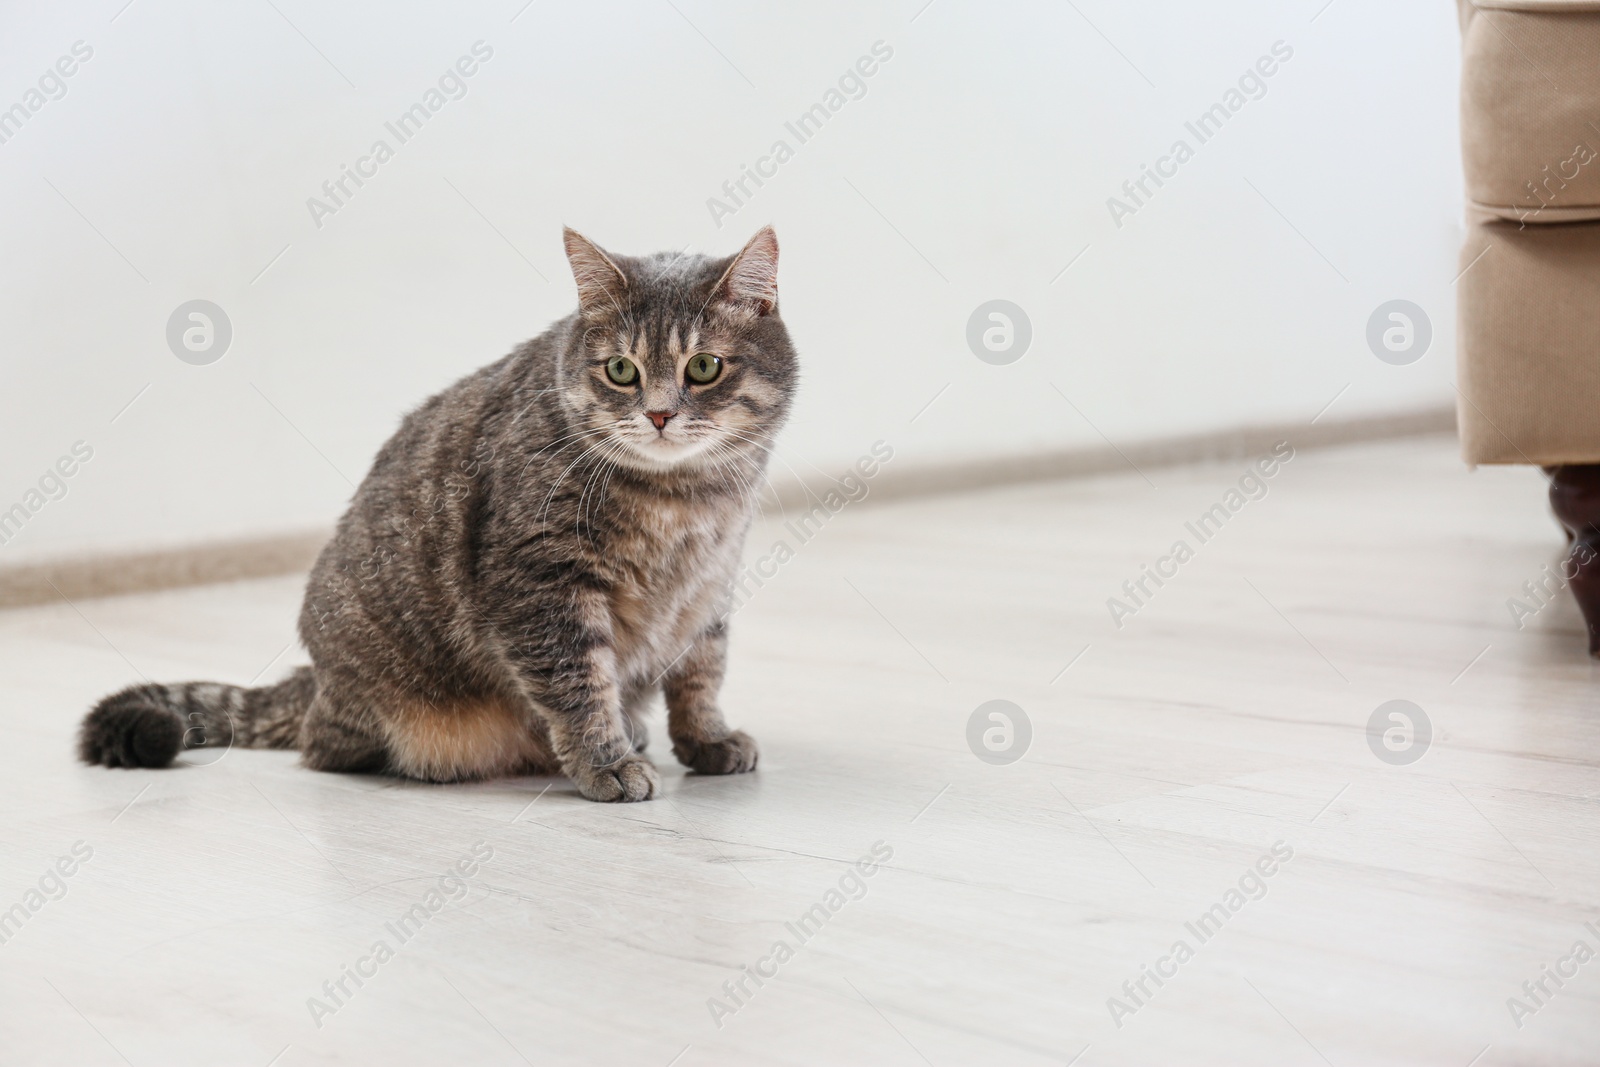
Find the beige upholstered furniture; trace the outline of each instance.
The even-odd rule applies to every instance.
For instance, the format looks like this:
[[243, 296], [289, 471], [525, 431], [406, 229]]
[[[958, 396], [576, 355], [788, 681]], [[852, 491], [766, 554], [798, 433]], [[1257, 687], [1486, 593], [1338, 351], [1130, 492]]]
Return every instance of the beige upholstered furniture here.
[[1460, 0], [1464, 50], [1462, 74], [1462, 142], [1471, 228], [1462, 252], [1459, 302], [1460, 422], [1466, 459], [1472, 463], [1600, 463], [1600, 30], [1600, 0]]
[[1467, 462], [1543, 465], [1551, 476], [1552, 502], [1575, 547], [1564, 571], [1589, 622], [1591, 652], [1600, 652], [1600, 274], [1600, 0], [1458, 0], [1463, 38], [1462, 139], [1469, 220], [1458, 285], [1459, 426]]

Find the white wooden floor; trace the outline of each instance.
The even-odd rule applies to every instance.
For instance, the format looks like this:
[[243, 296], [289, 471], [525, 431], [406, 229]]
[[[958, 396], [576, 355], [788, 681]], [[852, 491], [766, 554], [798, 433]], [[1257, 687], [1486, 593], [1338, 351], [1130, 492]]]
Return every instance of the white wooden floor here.
[[[1450, 440], [1432, 439], [1298, 455], [1118, 631], [1104, 602], [1170, 546], [1241, 474], [1242, 463], [1119, 477], [846, 509], [737, 616], [726, 708], [764, 747], [759, 773], [731, 779], [685, 778], [654, 728], [666, 797], [640, 806], [591, 805], [561, 779], [444, 787], [306, 772], [289, 753], [234, 751], [213, 764], [149, 773], [76, 766], [71, 735], [90, 700], [137, 677], [247, 681], [300, 660], [290, 643], [300, 581], [289, 578], [0, 614], [0, 906], [28, 913], [0, 949], [0, 1058], [6, 1065], [615, 1064], [932, 1064], [1580, 1065], [1600, 1062], [1600, 963], [1570, 956], [1578, 940], [1600, 951], [1600, 691], [1570, 603], [1554, 604], [1518, 632], [1505, 606], [1560, 548], [1534, 470], [1462, 470]], [[1391, 699], [1414, 701], [1432, 721], [1432, 747], [1408, 766], [1379, 760], [1367, 740], [1368, 717]], [[995, 698], [1015, 702], [1031, 721], [1031, 747], [1010, 766], [980, 761], [966, 741], [972, 711]], [[493, 850], [457, 898], [428, 913], [428, 891], [481, 841]], [[878, 841], [893, 853], [857, 900], [829, 895]], [[724, 992], [781, 939], [794, 949], [769, 980]], [[788, 927], [817, 903], [841, 905], [804, 944]], [[1194, 951], [1158, 985], [1142, 974], [1182, 940]], [[58, 884], [45, 875], [78, 842], [93, 855]], [[362, 961], [370, 975], [333, 1001], [322, 987]], [[429, 919], [403, 944], [390, 926], [419, 902]], [[1228, 921], [1204, 941], [1186, 926], [1220, 903]], [[1274, 846], [1293, 855], [1257, 883], [1248, 872]], [[753, 556], [783, 532], [757, 531]]]

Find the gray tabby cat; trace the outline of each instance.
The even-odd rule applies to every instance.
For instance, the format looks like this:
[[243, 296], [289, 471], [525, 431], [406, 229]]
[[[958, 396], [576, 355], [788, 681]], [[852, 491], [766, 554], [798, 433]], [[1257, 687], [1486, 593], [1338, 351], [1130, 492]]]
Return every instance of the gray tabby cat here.
[[135, 685], [100, 701], [82, 724], [78, 748], [84, 761], [110, 766], [166, 766], [185, 747], [298, 748], [307, 767], [326, 771], [381, 772], [440, 782], [504, 775], [565, 772], [592, 801], [640, 801], [659, 789], [640, 719], [656, 689], [663, 690], [674, 754], [696, 772], [721, 775], [754, 770], [759, 754], [753, 738], [726, 725], [716, 700], [724, 672], [731, 587], [773, 438], [787, 417], [796, 382], [796, 357], [777, 305], [775, 234], [766, 227], [734, 257], [610, 255], [569, 228], [564, 243], [579, 291], [579, 310], [501, 360], [461, 380], [408, 415], [381, 451], [311, 573], [298, 628], [314, 663], [275, 685], [251, 689], [212, 683]]

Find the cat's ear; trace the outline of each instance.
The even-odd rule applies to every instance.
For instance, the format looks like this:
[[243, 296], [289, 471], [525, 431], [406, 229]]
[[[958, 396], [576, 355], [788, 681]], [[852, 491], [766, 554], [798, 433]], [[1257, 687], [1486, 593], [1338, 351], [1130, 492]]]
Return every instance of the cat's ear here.
[[751, 309], [759, 315], [766, 315], [777, 307], [777, 294], [778, 243], [772, 227], [768, 226], [758, 231], [734, 258], [717, 285], [716, 296], [727, 303], [739, 307]]
[[627, 277], [605, 251], [570, 227], [563, 227], [563, 234], [565, 250], [577, 285], [581, 313], [588, 317], [603, 317], [618, 310], [628, 286]]

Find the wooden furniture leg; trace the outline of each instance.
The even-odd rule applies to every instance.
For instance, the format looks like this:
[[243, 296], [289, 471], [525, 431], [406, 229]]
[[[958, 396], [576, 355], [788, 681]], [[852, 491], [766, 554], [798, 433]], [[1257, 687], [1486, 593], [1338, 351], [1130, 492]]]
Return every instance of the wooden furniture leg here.
[[1550, 499], [1552, 510], [1567, 532], [1572, 549], [1562, 569], [1587, 625], [1590, 655], [1600, 659], [1600, 463], [1546, 468], [1550, 478]]

